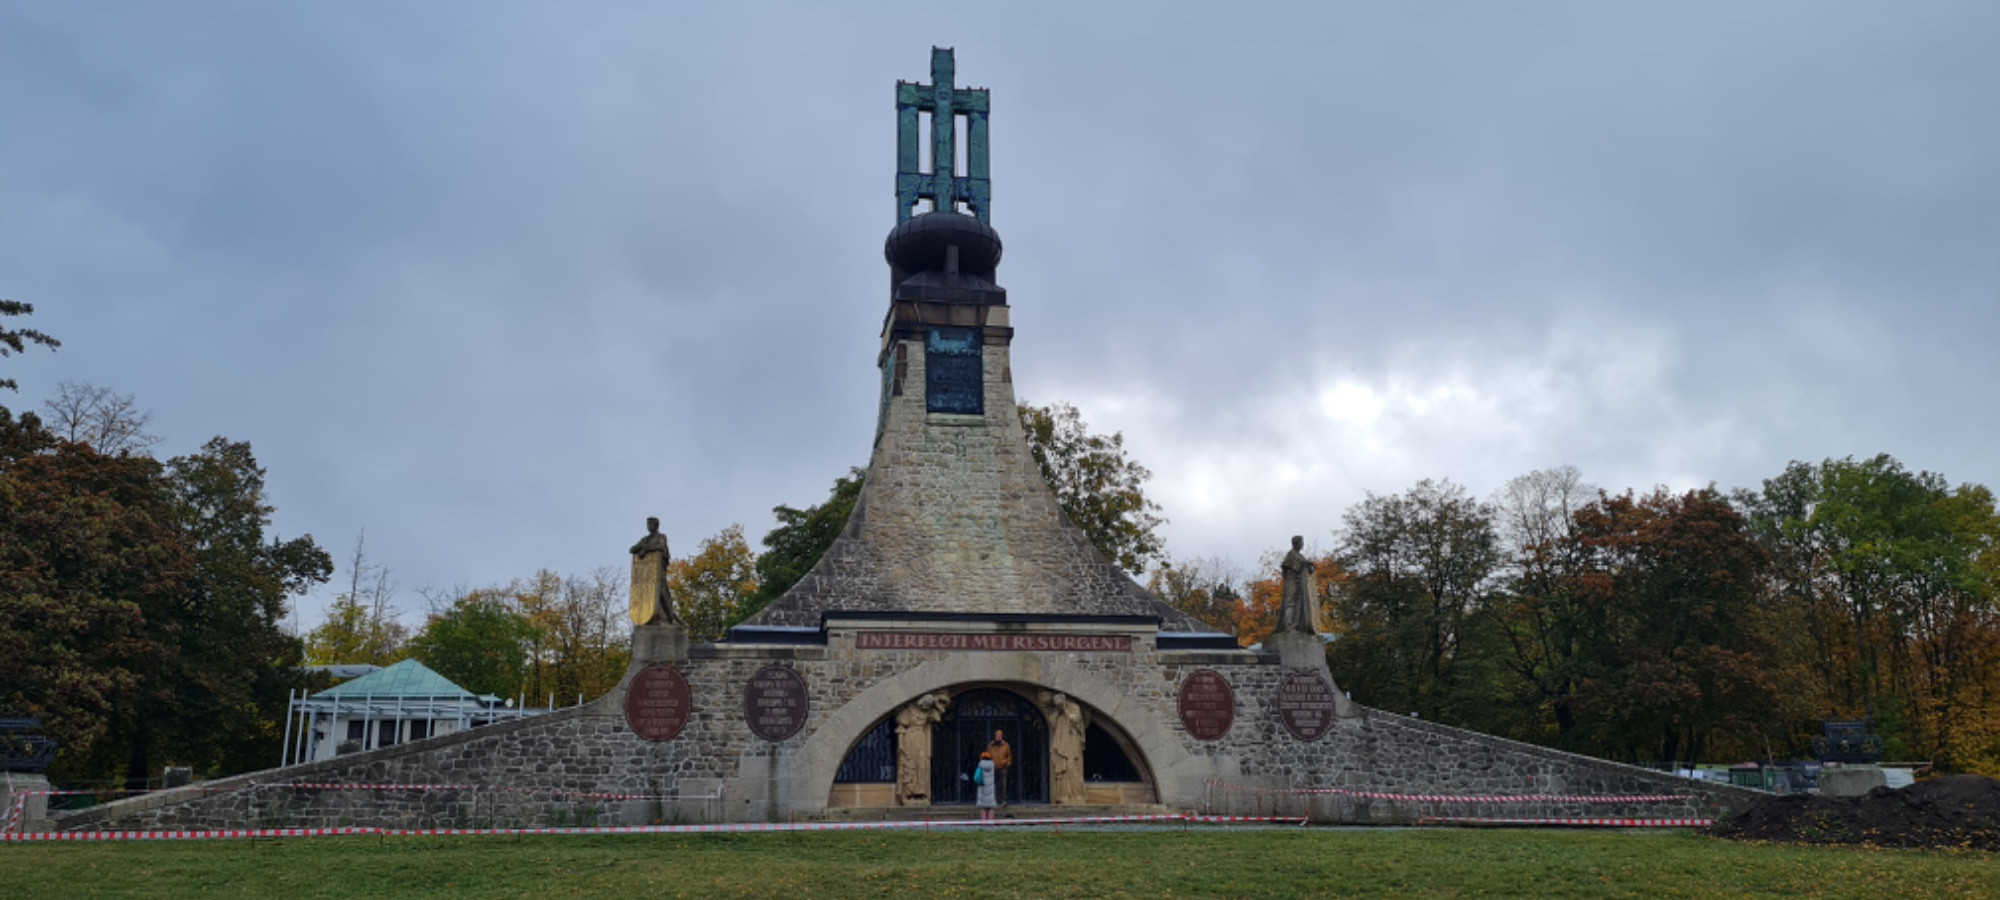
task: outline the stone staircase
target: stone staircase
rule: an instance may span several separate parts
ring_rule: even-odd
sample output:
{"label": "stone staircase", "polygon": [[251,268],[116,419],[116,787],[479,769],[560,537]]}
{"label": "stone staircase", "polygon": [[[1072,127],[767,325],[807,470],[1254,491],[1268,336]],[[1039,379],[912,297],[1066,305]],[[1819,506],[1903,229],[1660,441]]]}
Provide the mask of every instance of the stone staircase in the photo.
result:
{"label": "stone staircase", "polygon": [[[979,808],[968,805],[943,805],[923,807],[858,807],[830,808],[812,818],[819,821],[842,822],[898,821],[965,821],[979,818]],[[996,818],[1003,820],[1027,820],[1031,819],[1177,815],[1179,811],[1157,804],[1081,805],[1021,804],[998,807]]]}

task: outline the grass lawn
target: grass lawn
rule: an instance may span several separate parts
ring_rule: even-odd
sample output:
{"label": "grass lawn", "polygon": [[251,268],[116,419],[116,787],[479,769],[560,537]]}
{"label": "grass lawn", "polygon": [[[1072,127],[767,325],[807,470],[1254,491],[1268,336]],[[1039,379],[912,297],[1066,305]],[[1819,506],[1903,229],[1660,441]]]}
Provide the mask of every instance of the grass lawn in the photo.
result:
{"label": "grass lawn", "polygon": [[307,896],[593,896],[611,898],[666,896],[1007,896],[1046,897],[1285,896],[1315,894],[1683,897],[1752,895],[1886,897],[2000,897],[2000,854],[1739,845],[1684,832],[1232,830],[1198,829],[1186,832],[837,832],[707,835],[476,837],[354,837],[206,842],[0,845],[0,882],[9,896],[150,895]]}

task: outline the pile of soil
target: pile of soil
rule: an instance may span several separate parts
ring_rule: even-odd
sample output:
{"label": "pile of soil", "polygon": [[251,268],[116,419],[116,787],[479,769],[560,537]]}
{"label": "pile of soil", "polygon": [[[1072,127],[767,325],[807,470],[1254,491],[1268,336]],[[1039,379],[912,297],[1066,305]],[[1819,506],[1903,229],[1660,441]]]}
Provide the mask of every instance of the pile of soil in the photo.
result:
{"label": "pile of soil", "polygon": [[2000,849],[2000,780],[1974,775],[1956,775],[1922,781],[1902,789],[1879,787],[1860,797],[1827,797],[1804,794],[1761,798],[1741,812],[1716,822],[1710,832],[1731,839],[1816,844],[1864,844],[1887,847]]}

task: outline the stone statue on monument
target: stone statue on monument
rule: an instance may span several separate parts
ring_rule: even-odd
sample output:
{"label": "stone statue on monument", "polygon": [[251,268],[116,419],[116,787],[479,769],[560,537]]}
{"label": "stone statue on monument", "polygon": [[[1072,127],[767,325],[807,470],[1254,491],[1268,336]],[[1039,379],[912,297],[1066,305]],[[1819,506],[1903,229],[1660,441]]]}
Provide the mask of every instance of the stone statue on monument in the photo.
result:
{"label": "stone statue on monument", "polygon": [[1057,805],[1083,805],[1086,801],[1084,755],[1085,734],[1090,724],[1090,714],[1076,701],[1065,694],[1042,691],[1038,696],[1039,703],[1050,721],[1050,802]]}
{"label": "stone statue on monument", "polygon": [[659,530],[658,517],[647,517],[648,534],[631,547],[632,563],[630,586],[630,615],[634,624],[640,626],[678,622],[673,606],[668,580],[669,549],[667,539]]}
{"label": "stone statue on monument", "polygon": [[929,805],[932,740],[932,727],[944,716],[950,705],[950,697],[940,691],[920,696],[897,712],[897,747],[896,796],[899,805]]}
{"label": "stone statue on monument", "polygon": [[1282,582],[1281,600],[1276,627],[1276,632],[1313,634],[1317,632],[1317,592],[1314,580],[1315,564],[1303,554],[1303,536],[1292,536],[1291,548],[1281,562]]}

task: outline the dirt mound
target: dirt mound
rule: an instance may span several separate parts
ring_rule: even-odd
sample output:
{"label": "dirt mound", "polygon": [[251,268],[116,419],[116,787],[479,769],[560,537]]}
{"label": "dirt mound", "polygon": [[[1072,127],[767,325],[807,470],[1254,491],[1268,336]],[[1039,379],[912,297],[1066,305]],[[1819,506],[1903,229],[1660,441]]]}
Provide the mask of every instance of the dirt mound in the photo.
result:
{"label": "dirt mound", "polygon": [[1793,843],[1866,844],[1888,847],[1965,848],[2000,850],[2000,780],[1974,775],[1956,775],[1923,781],[1902,789],[1878,788],[1861,797],[1831,797],[1796,795],[1761,798],[1741,812],[1717,822],[1710,831],[1725,838]]}

